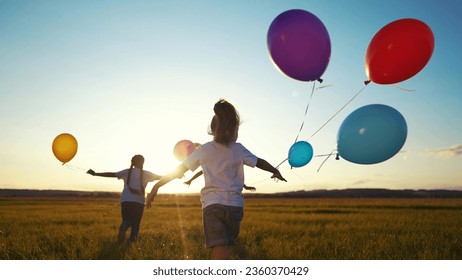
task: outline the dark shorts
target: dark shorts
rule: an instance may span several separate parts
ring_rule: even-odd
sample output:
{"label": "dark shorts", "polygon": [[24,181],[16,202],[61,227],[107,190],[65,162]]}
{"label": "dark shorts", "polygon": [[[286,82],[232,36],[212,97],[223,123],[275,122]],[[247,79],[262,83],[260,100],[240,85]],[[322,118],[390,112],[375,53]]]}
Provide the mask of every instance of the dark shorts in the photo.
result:
{"label": "dark shorts", "polygon": [[243,218],[243,207],[230,206],[218,204],[212,204],[203,209],[203,221],[205,240],[207,248],[212,248],[216,246],[235,245],[237,236],[238,236],[240,229],[240,224]]}

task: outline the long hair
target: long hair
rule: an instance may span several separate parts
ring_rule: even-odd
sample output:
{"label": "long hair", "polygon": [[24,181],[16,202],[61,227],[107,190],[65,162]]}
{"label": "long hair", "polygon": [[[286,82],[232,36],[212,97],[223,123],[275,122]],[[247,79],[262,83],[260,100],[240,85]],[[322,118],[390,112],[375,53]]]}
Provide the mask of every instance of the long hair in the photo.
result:
{"label": "long hair", "polygon": [[[132,157],[130,166],[127,177],[127,185],[131,193],[140,195],[144,195],[145,191],[143,184],[143,173],[144,157],[141,155],[136,155]],[[141,193],[139,190],[135,189],[130,186],[130,181],[132,170],[135,167],[140,169],[140,185]]]}
{"label": "long hair", "polygon": [[214,106],[213,110],[215,114],[212,119],[210,126],[210,130],[209,134],[214,135],[214,141],[221,144],[227,146],[231,143],[236,141],[238,136],[238,131],[240,123],[240,119],[239,114],[235,108],[232,104],[221,98]]}

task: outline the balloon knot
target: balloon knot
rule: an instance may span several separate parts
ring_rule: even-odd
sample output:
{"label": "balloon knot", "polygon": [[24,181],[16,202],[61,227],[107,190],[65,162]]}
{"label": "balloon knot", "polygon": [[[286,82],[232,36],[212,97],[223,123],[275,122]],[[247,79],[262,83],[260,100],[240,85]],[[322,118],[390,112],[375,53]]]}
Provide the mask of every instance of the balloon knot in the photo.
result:
{"label": "balloon knot", "polygon": [[368,80],[364,81],[364,84],[367,85],[371,82],[371,80]]}
{"label": "balloon knot", "polygon": [[323,79],[319,78],[316,80],[320,83],[324,82],[323,81]]}
{"label": "balloon knot", "polygon": [[337,152],[335,159],[338,160],[340,159],[339,154]]}

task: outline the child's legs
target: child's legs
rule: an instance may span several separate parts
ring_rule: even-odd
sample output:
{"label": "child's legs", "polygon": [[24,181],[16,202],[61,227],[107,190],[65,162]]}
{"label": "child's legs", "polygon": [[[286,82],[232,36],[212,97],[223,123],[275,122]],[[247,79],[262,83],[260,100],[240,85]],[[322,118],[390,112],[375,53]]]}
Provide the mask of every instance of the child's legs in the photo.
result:
{"label": "child's legs", "polygon": [[119,227],[118,239],[118,243],[123,243],[125,240],[126,230],[131,226],[130,215],[130,209],[129,202],[123,202],[122,201],[121,206],[122,221]]}
{"label": "child's legs", "polygon": [[144,205],[139,203],[133,202],[135,203],[131,203],[131,218],[130,216],[131,223],[131,227],[130,242],[134,242],[138,240],[137,239],[139,231],[141,221],[144,210]]}
{"label": "child's legs", "polygon": [[243,208],[239,207],[216,204],[213,204],[203,209],[203,220],[204,232],[206,243],[206,247],[212,249],[213,259],[229,259],[230,257],[228,245],[235,245],[237,236],[238,236],[243,215]]}
{"label": "child's legs", "polygon": [[229,250],[229,246],[225,245],[227,246],[216,246],[212,248],[212,258],[215,260],[230,260],[231,258],[230,252]]}

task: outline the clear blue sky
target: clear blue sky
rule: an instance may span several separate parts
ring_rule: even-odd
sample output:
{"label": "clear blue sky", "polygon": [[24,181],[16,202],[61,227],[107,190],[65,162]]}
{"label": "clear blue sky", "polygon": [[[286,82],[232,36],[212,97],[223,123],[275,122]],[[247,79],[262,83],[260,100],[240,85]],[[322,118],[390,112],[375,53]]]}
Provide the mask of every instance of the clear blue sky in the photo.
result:
{"label": "clear blue sky", "polygon": [[[407,140],[401,152],[387,161],[373,165],[357,165],[344,160],[328,159],[317,173],[324,158],[318,157],[302,168],[290,169],[286,162],[279,168],[289,183],[273,182],[265,171],[246,168],[246,182],[263,192],[342,188],[462,188],[462,112],[461,50],[462,4],[457,1],[173,1],[0,1],[0,188],[67,189],[80,190],[121,191],[121,182],[114,179],[92,177],[84,173],[90,167],[98,171],[118,171],[127,167],[133,154],[142,154],[146,157],[145,169],[161,175],[178,165],[172,151],[176,142],[182,139],[203,143],[210,140],[207,128],[213,113],[213,104],[220,98],[225,98],[236,106],[242,117],[239,141],[255,154],[276,165],[285,159],[304,119],[305,123],[299,139],[307,139],[313,146],[315,155],[326,154],[335,148],[338,128],[347,115],[361,106],[377,103],[393,106],[405,117],[408,127]],[[332,50],[329,66],[322,77],[325,85],[333,85],[315,92],[306,120],[304,112],[312,84],[298,81],[284,76],[272,64],[266,44],[268,27],[276,16],[289,9],[304,9],[316,15],[325,25],[330,35]],[[314,137],[309,137],[362,88],[365,79],[364,58],[367,47],[374,34],[385,25],[400,18],[417,18],[429,25],[435,35],[435,47],[432,58],[422,71],[398,86],[416,91],[409,92],[390,86],[371,84]],[[73,134],[79,142],[79,149],[69,167],[62,166],[51,152],[53,138],[64,131]],[[188,189],[179,181],[163,188],[163,192],[198,192],[204,182],[199,179]]]}

